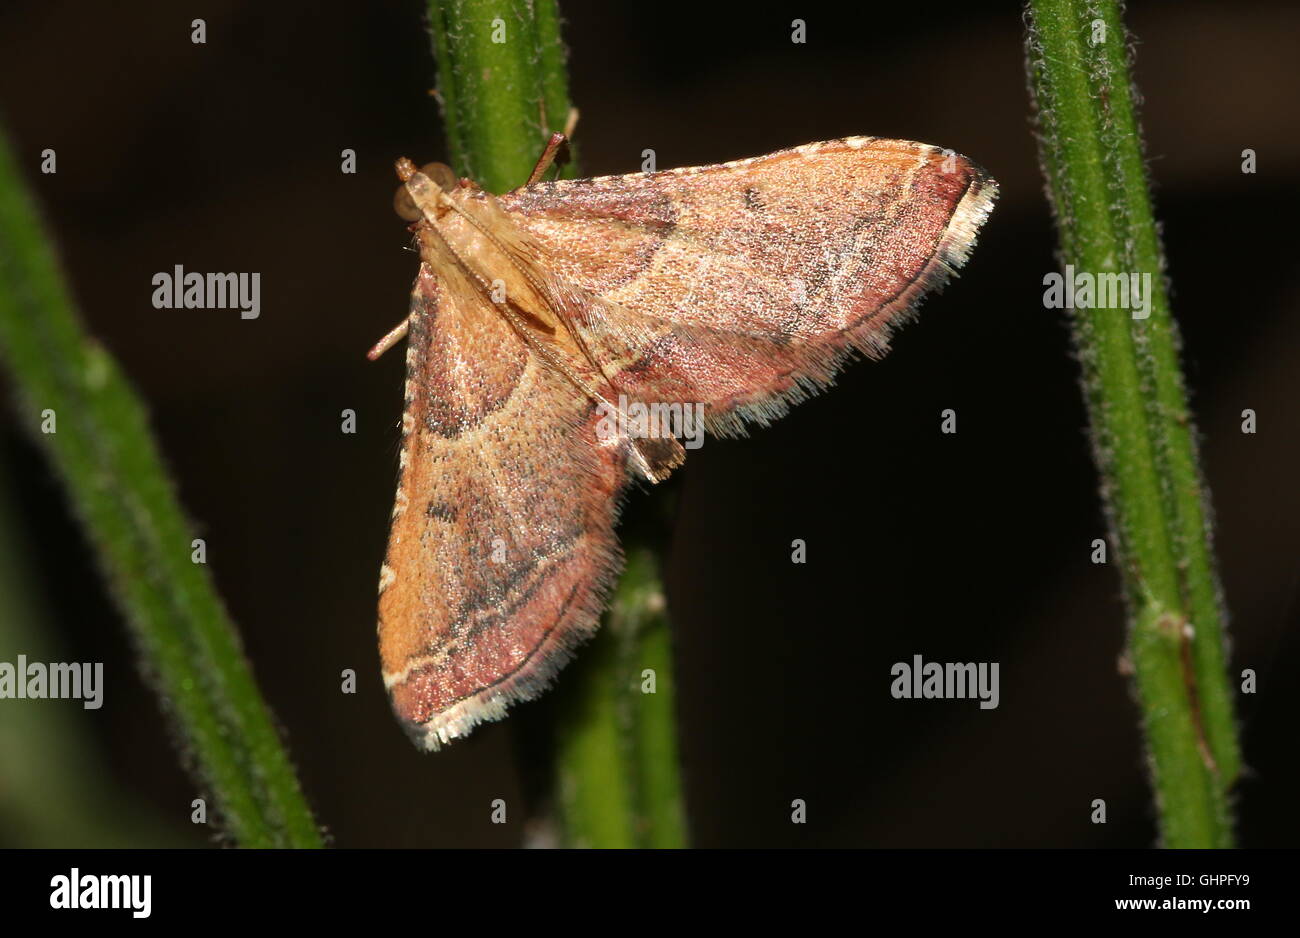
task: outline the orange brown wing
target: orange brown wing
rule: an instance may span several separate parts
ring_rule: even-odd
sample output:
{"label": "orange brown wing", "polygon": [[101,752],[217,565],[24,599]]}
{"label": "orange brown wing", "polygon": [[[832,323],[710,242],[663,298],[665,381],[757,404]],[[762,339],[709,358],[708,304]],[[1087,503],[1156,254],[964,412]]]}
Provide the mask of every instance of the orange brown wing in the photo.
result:
{"label": "orange brown wing", "polygon": [[828,382],[850,352],[883,356],[893,329],[906,320],[923,294],[942,285],[965,260],[996,195],[996,183],[967,158],[923,144],[872,138],[852,138],[804,146],[734,163],[642,174],[535,184],[498,197],[503,210],[541,246],[540,266],[577,289],[584,301],[572,317],[597,358],[620,372],[618,382],[632,398],[705,404],[709,429],[726,435],[740,432],[747,421],[767,423]]}
{"label": "orange brown wing", "polygon": [[470,283],[452,277],[442,282],[423,264],[412,296],[401,470],[386,561],[381,576],[378,632],[384,678],[398,717],[417,744],[429,750],[465,734],[481,721],[500,718],[509,703],[535,696],[593,630],[622,558],[613,531],[625,459],[620,448],[596,443],[591,401],[534,353]]}

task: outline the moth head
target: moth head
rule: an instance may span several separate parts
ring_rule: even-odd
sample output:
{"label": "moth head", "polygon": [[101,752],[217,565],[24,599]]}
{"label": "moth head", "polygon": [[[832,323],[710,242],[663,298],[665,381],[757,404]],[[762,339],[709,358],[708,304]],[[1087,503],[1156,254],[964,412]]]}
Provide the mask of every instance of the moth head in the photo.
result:
{"label": "moth head", "polygon": [[423,214],[412,198],[407,183],[418,174],[430,181],[436,190],[447,191],[457,187],[460,181],[448,165],[437,162],[428,163],[417,170],[412,161],[404,157],[397,160],[395,166],[396,171],[403,184],[395,192],[393,205],[396,213],[406,221],[415,222],[422,219]]}

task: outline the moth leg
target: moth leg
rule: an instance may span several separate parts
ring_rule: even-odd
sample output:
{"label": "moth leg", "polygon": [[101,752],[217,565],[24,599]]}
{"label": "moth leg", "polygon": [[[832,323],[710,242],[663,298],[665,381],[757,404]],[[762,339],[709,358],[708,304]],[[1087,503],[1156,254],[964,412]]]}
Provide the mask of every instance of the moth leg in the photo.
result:
{"label": "moth leg", "polygon": [[[553,163],[562,146],[572,139],[579,117],[578,108],[570,107],[566,119],[565,127],[563,131],[551,135],[525,185],[531,185],[539,181],[541,177]],[[545,126],[544,114],[543,110],[543,126]]]}
{"label": "moth leg", "polygon": [[561,147],[566,143],[567,139],[566,135],[560,131],[551,135],[536,163],[525,185],[532,185],[540,180],[543,174],[549,169]]}
{"label": "moth leg", "polygon": [[409,315],[390,331],[378,342],[373,346],[367,354],[369,360],[374,361],[404,338],[407,334],[409,328],[410,318]]}

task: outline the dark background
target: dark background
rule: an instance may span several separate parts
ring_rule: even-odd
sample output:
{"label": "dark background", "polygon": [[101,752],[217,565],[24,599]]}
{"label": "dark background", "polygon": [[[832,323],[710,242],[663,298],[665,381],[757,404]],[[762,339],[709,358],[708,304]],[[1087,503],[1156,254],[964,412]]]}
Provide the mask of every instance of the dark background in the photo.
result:
{"label": "dark background", "polygon": [[[1156,837],[1135,705],[1117,666],[1125,631],[1117,570],[1089,563],[1090,541],[1105,534],[1067,325],[1040,300],[1055,241],[1031,137],[1018,6],[948,2],[851,6],[570,3],[563,3],[583,168],[589,175],[636,171],[648,146],[664,168],[737,158],[858,133],[923,140],[970,154],[999,180],[1003,194],[964,273],[897,340],[889,359],[850,367],[836,388],[746,441],[710,441],[679,474],[666,574],[678,663],[680,727],[692,838],[701,846],[1150,846]],[[403,315],[416,262],[391,204],[393,158],[445,159],[420,3],[44,3],[8,3],[0,11],[0,114],[47,215],[84,317],[144,395],[190,516],[319,816],[340,846],[510,846],[524,841],[521,811],[505,827],[488,823],[491,798],[518,804],[527,770],[513,741],[528,718],[486,726],[437,756],[417,754],[389,715],[374,645],[375,587],[393,494],[403,365],[400,353],[369,365],[364,351]],[[1286,3],[1132,3],[1147,146],[1217,524],[1217,547],[1231,617],[1232,669],[1255,668],[1261,691],[1239,705],[1249,775],[1239,788],[1241,842],[1259,847],[1297,844],[1297,546],[1300,542],[1294,219],[1300,175],[1298,9]],[[10,563],[26,571],[37,605],[27,626],[51,659],[105,661],[107,702],[97,713],[63,701],[58,734],[0,764],[0,845],[193,844],[211,843],[211,831],[188,823],[194,791],[57,482],[8,406],[0,414],[3,495],[18,523]],[[931,660],[1001,662],[1001,707],[982,712],[973,701],[894,701],[888,667],[917,653]],[[153,310],[150,277],[177,264],[193,270],[262,272],[262,318],[246,323],[235,310]],[[73,750],[78,781],[14,778],[64,748]],[[93,800],[104,827],[66,823],[71,797]],[[958,435],[939,434],[940,410],[958,410]],[[339,694],[341,669],[357,670],[360,693]],[[208,44],[190,44],[191,18],[207,18]],[[57,150],[58,175],[39,174],[39,152]],[[808,801],[808,824],[789,823],[791,798]],[[1107,800],[1109,824],[1089,823],[1091,799]],[[359,433],[339,433],[341,409],[358,411]],[[790,564],[791,539],[808,541],[809,563]],[[339,174],[344,147],[358,151],[358,174]],[[792,18],[808,21],[807,45],[789,42]],[[1239,432],[1244,407],[1259,413],[1257,435]],[[1245,147],[1259,152],[1257,175],[1239,172]]]}

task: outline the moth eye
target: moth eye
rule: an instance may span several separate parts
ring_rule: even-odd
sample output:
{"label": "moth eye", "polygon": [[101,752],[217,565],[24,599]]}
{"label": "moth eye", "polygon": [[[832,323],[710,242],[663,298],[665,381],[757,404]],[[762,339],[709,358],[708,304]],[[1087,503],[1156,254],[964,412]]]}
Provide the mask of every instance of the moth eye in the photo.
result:
{"label": "moth eye", "polygon": [[398,188],[394,194],[393,205],[394,211],[403,219],[409,222],[419,221],[424,215],[415,204],[404,184]]}
{"label": "moth eye", "polygon": [[448,165],[438,162],[430,162],[421,167],[420,171],[445,191],[450,191],[458,186],[459,180],[455,173]]}

